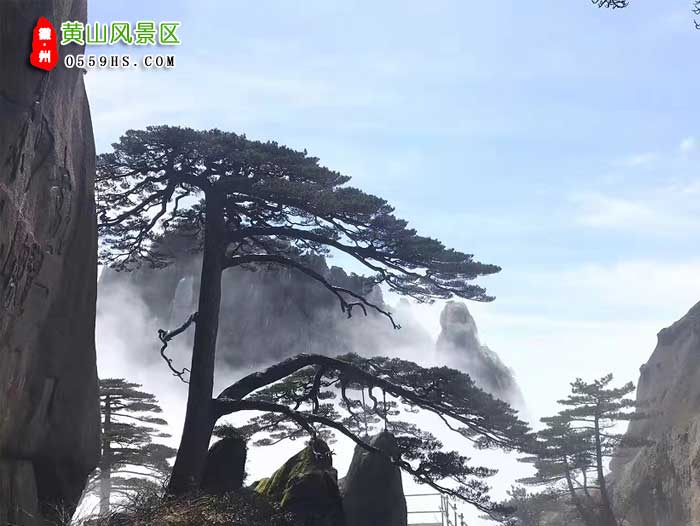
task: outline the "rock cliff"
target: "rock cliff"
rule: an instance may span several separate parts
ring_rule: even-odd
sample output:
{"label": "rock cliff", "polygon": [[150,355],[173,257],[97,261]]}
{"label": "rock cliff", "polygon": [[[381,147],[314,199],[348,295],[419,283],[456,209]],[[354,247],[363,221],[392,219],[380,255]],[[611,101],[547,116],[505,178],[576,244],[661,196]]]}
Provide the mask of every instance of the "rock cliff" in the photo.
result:
{"label": "rock cliff", "polygon": [[481,343],[479,338],[477,326],[465,303],[454,301],[448,301],[440,315],[441,332],[437,341],[437,361],[467,373],[471,376],[479,387],[493,395],[498,397],[519,409],[524,407],[523,397],[512,371],[504,364],[496,353]]}
{"label": "rock cliff", "polygon": [[[232,269],[224,273],[222,285],[223,290],[217,354],[219,360],[233,367],[262,365],[304,352],[334,355],[350,352],[372,355],[400,354],[399,349],[409,347],[431,348],[433,343],[428,333],[412,320],[407,309],[396,308],[397,319],[403,328],[395,331],[386,317],[368,310],[368,317],[356,309],[351,319],[341,312],[336,299],[326,289],[295,269],[250,270]],[[161,360],[157,352],[153,352],[156,328],[173,328],[181,324],[197,307],[200,262],[198,257],[188,255],[177,258],[172,265],[162,269],[143,268],[129,272],[116,272],[107,268],[100,279],[99,313],[119,313],[123,308],[123,291],[128,290],[127,297],[139,296],[150,316],[148,332],[152,332],[154,339],[144,342],[144,351],[135,351],[133,355],[148,356],[155,362]],[[380,288],[371,287],[362,277],[346,273],[338,267],[328,267],[325,258],[315,257],[313,263],[314,269],[335,284],[369,295],[371,300],[384,305]],[[192,334],[192,330],[175,342],[189,352]]]}
{"label": "rock cliff", "polygon": [[[59,28],[63,20],[86,20],[86,0],[7,0],[0,3],[0,225],[0,524],[38,525],[58,506],[73,507],[79,498],[87,476],[99,459],[98,393],[94,340],[96,281],[96,234],[93,189],[95,155],[89,110],[81,70],[57,66],[50,74],[28,66],[33,26],[42,15]],[[60,49],[71,54],[83,52],[73,45]]]}
{"label": "rock cliff", "polygon": [[626,453],[611,464],[616,504],[627,523],[634,526],[700,526],[700,304],[696,304],[682,319],[658,333],[658,343],[648,362],[641,367],[636,399],[645,406],[650,418],[630,423],[628,436],[650,440],[650,445]]}

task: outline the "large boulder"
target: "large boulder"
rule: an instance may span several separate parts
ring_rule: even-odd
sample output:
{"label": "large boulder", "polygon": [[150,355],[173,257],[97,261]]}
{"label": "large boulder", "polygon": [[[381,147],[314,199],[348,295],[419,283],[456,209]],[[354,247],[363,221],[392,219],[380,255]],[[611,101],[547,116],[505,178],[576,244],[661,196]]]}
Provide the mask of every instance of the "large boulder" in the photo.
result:
{"label": "large boulder", "polygon": [[302,519],[304,526],[345,526],[343,507],[337,481],[337,472],[333,469],[331,452],[326,443],[319,439],[312,439],[308,446],[292,457],[268,479],[264,479],[256,485],[256,492],[280,504],[283,510],[294,513]]}
{"label": "large boulder", "polygon": [[[70,511],[77,503],[89,472],[96,466],[99,456],[99,413],[94,334],[96,287],[96,226],[93,187],[95,155],[89,110],[81,70],[58,66],[49,73],[29,67],[32,32],[39,17],[44,15],[58,29],[64,20],[86,20],[86,0],[6,0],[0,3],[0,212],[0,524],[35,525],[52,515],[52,509],[66,506]],[[60,48],[63,53],[83,53],[80,47],[73,45]]]}
{"label": "large boulder", "polygon": [[611,464],[614,499],[620,513],[632,526],[683,526],[700,524],[700,302],[682,318],[658,334],[658,342],[648,362],[641,367],[636,398],[644,407],[650,418],[630,422],[627,433],[630,438],[648,441],[648,446],[622,452]]}
{"label": "large boulder", "polygon": [[217,495],[231,492],[242,488],[246,474],[245,469],[247,454],[247,448],[245,440],[239,437],[226,437],[216,442],[209,450],[202,479],[201,488],[204,493]]}
{"label": "large boulder", "polygon": [[[347,475],[341,482],[341,488],[347,526],[407,526],[407,509],[400,469],[384,456],[367,450],[358,445],[355,450]],[[397,441],[391,433],[384,431],[372,438],[370,444],[391,457],[397,457],[400,453]]]}
{"label": "large boulder", "polygon": [[448,301],[440,316],[441,331],[436,344],[438,361],[468,374],[480,388],[520,409],[524,408],[524,403],[522,395],[513,373],[503,362],[497,354],[486,346],[481,344],[476,323],[464,302]]}

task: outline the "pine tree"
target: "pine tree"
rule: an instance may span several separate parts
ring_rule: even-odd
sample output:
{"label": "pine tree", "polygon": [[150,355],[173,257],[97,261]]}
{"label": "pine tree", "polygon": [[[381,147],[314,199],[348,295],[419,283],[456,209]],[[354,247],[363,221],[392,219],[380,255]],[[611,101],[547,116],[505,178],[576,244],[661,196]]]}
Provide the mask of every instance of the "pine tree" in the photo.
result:
{"label": "pine tree", "polygon": [[547,427],[538,433],[537,443],[533,450],[533,456],[523,459],[534,464],[537,471],[535,476],[522,482],[533,484],[543,484],[555,488],[563,482],[580,517],[587,526],[618,526],[605,475],[606,462],[624,448],[645,445],[643,441],[632,439],[616,431],[622,422],[644,418],[645,414],[641,412],[637,402],[627,397],[636,389],[631,382],[619,388],[609,387],[614,377],[610,374],[589,383],[577,378],[571,385],[571,392],[566,399],[558,401],[565,408],[555,416],[542,419]]}
{"label": "pine tree", "polygon": [[173,457],[176,452],[173,448],[153,441],[154,438],[166,438],[170,436],[158,429],[168,424],[165,420],[155,415],[163,412],[155,396],[140,390],[141,385],[121,379],[102,379],[100,383],[100,395],[102,422],[102,456],[99,466],[92,476],[88,486],[88,491],[96,493],[100,500],[100,514],[108,514],[113,496],[128,498],[148,487],[152,489],[164,480],[170,472],[168,459]]}
{"label": "pine tree", "polygon": [[[346,316],[371,311],[384,316],[395,328],[399,328],[391,313],[367,296],[345,288],[317,272],[311,263],[316,256],[335,251],[349,256],[373,273],[371,287],[381,285],[422,302],[456,296],[483,302],[494,299],[473,280],[500,271],[498,266],[478,262],[472,255],[447,248],[439,240],[419,235],[405,220],[395,217],[393,209],[385,200],[347,185],[351,178],[322,166],[317,158],[272,142],[251,141],[242,135],[216,130],[200,131],[181,127],[156,126],[141,130],[130,130],[113,145],[114,151],[97,157],[96,193],[103,262],[119,269],[130,269],[146,261],[157,267],[167,265],[173,258],[162,247],[178,233],[186,250],[201,250],[202,256],[198,309],[179,328],[159,333],[164,345],[161,353],[175,375],[189,382],[184,428],[168,490],[173,495],[182,495],[199,487],[209,444],[218,417],[212,403],[223,272],[229,268],[263,269],[284,267],[313,279],[333,296]],[[188,370],[176,368],[164,352],[169,340],[195,325],[191,365]]]}
{"label": "pine tree", "polygon": [[594,511],[597,505],[593,492],[597,492],[597,487],[592,486],[590,473],[595,463],[592,448],[592,433],[587,430],[574,429],[567,417],[560,415],[541,419],[546,426],[537,435],[537,445],[533,456],[521,459],[521,461],[532,463],[537,473],[532,477],[519,481],[529,485],[547,486],[553,494],[569,497],[576,510],[579,517],[587,526],[596,526],[597,522]]}

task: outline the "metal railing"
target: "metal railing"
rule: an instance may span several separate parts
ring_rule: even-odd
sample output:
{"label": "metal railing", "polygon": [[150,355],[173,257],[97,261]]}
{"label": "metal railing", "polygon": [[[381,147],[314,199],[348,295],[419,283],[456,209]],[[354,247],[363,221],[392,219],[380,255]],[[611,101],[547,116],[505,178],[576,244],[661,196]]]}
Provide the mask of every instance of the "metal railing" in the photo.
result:
{"label": "metal railing", "polygon": [[415,510],[411,510],[409,505],[408,515],[410,520],[413,516],[430,514],[434,516],[439,514],[440,522],[409,522],[409,526],[468,526],[464,518],[464,514],[460,512],[457,504],[455,500],[439,493],[419,493],[415,494],[409,494],[405,495],[408,504],[410,499],[432,497],[439,498],[439,505],[437,509]]}

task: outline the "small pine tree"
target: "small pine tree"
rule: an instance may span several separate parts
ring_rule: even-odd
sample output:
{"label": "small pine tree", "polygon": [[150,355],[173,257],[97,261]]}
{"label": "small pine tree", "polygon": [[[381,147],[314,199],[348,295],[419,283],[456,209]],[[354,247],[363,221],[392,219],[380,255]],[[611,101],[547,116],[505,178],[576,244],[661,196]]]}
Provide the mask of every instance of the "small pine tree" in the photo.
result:
{"label": "small pine tree", "polygon": [[555,494],[569,496],[578,516],[588,526],[595,525],[595,518],[592,510],[597,506],[592,492],[597,491],[596,487],[591,486],[591,478],[589,474],[595,463],[592,451],[592,434],[587,430],[574,429],[567,418],[560,414],[555,416],[541,419],[546,427],[538,433],[535,455],[521,459],[521,461],[532,463],[536,469],[536,474],[532,477],[520,480],[523,484],[546,486]]}
{"label": "small pine tree", "polygon": [[537,471],[534,477],[521,481],[527,484],[544,485],[555,488],[564,484],[581,519],[587,526],[618,526],[605,477],[605,463],[623,448],[645,445],[640,441],[631,439],[615,430],[621,422],[639,419],[646,417],[639,409],[637,402],[627,397],[636,389],[631,382],[619,388],[609,387],[614,377],[610,374],[588,383],[578,379],[571,384],[572,390],[567,398],[558,402],[566,408],[555,416],[542,419],[547,427],[539,432],[532,456],[521,460],[534,464]]}
{"label": "small pine tree", "polygon": [[176,454],[176,450],[165,445],[153,442],[153,438],[166,438],[170,436],[158,428],[168,424],[164,419],[153,415],[163,412],[155,396],[140,390],[141,385],[121,379],[102,379],[100,383],[100,395],[102,422],[102,457],[98,467],[91,477],[88,487],[89,492],[97,494],[100,500],[100,514],[109,513],[111,498],[116,495],[123,498],[129,498],[149,487],[153,487],[166,478],[170,471],[168,460]]}

